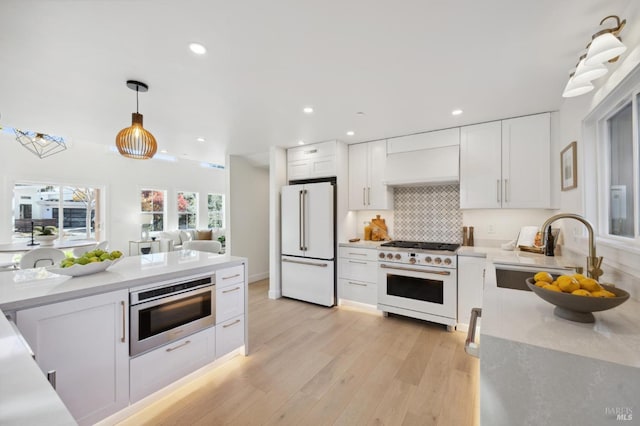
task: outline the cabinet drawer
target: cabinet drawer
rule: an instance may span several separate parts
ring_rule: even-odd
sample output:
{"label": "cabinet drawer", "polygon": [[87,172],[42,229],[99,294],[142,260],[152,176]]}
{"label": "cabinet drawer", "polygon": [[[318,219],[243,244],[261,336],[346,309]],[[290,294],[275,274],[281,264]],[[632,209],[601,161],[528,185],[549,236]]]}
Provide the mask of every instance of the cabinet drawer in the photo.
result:
{"label": "cabinet drawer", "polygon": [[223,288],[232,285],[240,283],[244,284],[244,266],[242,265],[233,267],[227,268],[216,271],[216,288]]}
{"label": "cabinet drawer", "polygon": [[372,305],[377,305],[377,285],[369,282],[363,282],[356,280],[352,280],[340,278],[338,281],[338,292],[339,298]]}
{"label": "cabinet drawer", "polygon": [[338,272],[338,277],[348,279],[366,282],[375,283],[377,278],[377,270],[378,262],[366,261],[355,259],[348,259],[340,258],[338,264],[339,269]]}
{"label": "cabinet drawer", "polygon": [[344,247],[338,247],[338,256],[341,258],[346,258],[358,260],[377,261],[378,257],[378,250],[373,248],[369,249],[370,248]]}
{"label": "cabinet drawer", "polygon": [[216,324],[216,359],[244,345],[245,319],[243,314],[239,316],[222,323]]}
{"label": "cabinet drawer", "polygon": [[289,149],[287,152],[287,161],[290,162],[300,160],[314,159],[315,158],[336,156],[336,142],[334,141],[327,142],[304,146]]}
{"label": "cabinet drawer", "polygon": [[215,352],[214,347],[216,340],[215,336],[216,332],[215,327],[210,328],[186,337],[171,344],[159,348],[130,360],[130,402],[135,402],[213,361]]}
{"label": "cabinet drawer", "polygon": [[244,313],[244,299],[245,295],[244,282],[216,289],[216,323],[221,323]]}

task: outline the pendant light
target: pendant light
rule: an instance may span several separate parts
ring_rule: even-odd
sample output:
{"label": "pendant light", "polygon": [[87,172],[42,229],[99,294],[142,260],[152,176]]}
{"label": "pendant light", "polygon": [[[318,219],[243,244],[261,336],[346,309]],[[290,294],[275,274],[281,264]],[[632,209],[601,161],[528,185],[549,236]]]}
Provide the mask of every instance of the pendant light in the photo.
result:
{"label": "pendant light", "polygon": [[138,96],[139,92],[148,92],[148,86],[144,83],[132,80],[126,82],[127,87],[136,91],[136,112],[132,114],[132,125],[121,130],[116,137],[116,145],[120,154],[126,157],[136,159],[149,159],[153,157],[157,150],[157,144],[155,138],[150,132],[143,128],[143,115],[138,113]]}
{"label": "pendant light", "polygon": [[590,81],[578,82],[575,81],[573,76],[571,76],[567,83],[563,92],[562,97],[566,98],[578,96],[589,92],[593,90],[594,88],[593,84]]}
{"label": "pendant light", "polygon": [[607,74],[609,69],[601,63],[598,63],[590,66],[585,64],[585,59],[586,55],[581,56],[573,77],[573,81],[576,83],[580,83],[589,82],[597,79]]}
{"label": "pendant light", "polygon": [[618,36],[618,35],[626,23],[626,19],[621,22],[618,16],[612,15],[604,18],[600,23],[601,26],[607,19],[615,19],[617,22],[617,27],[603,30],[593,35],[587,54],[585,61],[585,65],[592,65],[601,64],[608,61],[615,62],[619,56],[627,49]]}

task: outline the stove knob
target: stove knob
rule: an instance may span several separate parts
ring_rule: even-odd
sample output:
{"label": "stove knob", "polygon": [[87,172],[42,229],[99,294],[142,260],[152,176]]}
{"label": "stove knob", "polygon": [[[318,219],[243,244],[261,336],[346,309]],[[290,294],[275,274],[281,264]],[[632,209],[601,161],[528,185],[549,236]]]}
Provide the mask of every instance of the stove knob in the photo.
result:
{"label": "stove knob", "polygon": [[444,260],[444,264],[447,265],[451,265],[452,262],[450,258],[445,258]]}
{"label": "stove knob", "polygon": [[427,263],[431,263],[432,262],[432,258],[429,256],[428,255],[425,259],[426,264]]}
{"label": "stove knob", "polygon": [[415,264],[416,263],[416,259],[413,257],[409,259],[409,261],[411,264]]}
{"label": "stove knob", "polygon": [[401,256],[398,252],[395,256],[396,261],[397,260],[400,260],[401,258]]}
{"label": "stove knob", "polygon": [[392,253],[388,253],[387,255],[387,259],[391,260],[393,258],[393,254]]}
{"label": "stove knob", "polygon": [[438,257],[437,256],[434,260],[435,265],[436,264],[440,264],[442,261],[442,259]]}
{"label": "stove knob", "polygon": [[380,260],[381,259],[384,259],[385,257],[385,255],[382,251],[379,255]]}

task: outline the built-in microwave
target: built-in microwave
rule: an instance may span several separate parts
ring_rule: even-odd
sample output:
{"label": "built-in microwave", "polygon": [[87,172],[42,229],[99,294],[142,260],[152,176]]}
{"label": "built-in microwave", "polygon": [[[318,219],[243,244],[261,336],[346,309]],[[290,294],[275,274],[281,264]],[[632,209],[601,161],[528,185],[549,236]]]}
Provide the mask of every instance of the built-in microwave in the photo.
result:
{"label": "built-in microwave", "polygon": [[215,275],[208,275],[167,283],[154,287],[131,291],[130,296],[130,356],[135,356],[177,340],[204,329],[215,325]]}

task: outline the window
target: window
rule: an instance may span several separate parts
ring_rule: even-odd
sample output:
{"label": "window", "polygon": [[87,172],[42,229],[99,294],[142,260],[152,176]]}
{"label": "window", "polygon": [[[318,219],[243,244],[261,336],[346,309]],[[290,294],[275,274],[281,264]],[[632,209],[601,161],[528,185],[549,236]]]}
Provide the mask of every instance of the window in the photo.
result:
{"label": "window", "polygon": [[100,226],[96,227],[96,214],[99,219],[101,190],[96,188],[77,186],[65,186],[43,183],[16,183],[14,187],[14,223],[13,242],[26,241],[31,235],[31,226],[38,227],[55,227],[59,236],[67,240],[80,239],[95,239],[100,240],[102,236]]}
{"label": "window", "polygon": [[599,169],[603,177],[600,189],[600,198],[603,202],[600,206],[600,212],[602,219],[600,223],[600,234],[622,241],[635,241],[639,243],[640,206],[638,202],[640,195],[640,187],[638,179],[640,172],[640,140],[638,134],[638,127],[640,120],[638,105],[640,101],[640,86],[636,86],[630,97],[628,93],[613,107],[609,107],[608,113],[603,113],[599,121],[601,154]]}
{"label": "window", "polygon": [[208,194],[208,228],[224,228],[224,196],[221,194]]}
{"label": "window", "polygon": [[197,197],[197,193],[193,192],[177,192],[178,227],[180,229],[195,229],[197,225],[197,212],[198,208]]}
{"label": "window", "polygon": [[146,227],[147,223],[149,231],[164,231],[165,203],[165,191],[159,190],[155,190],[143,189],[141,192],[141,216],[140,220],[142,225]]}

